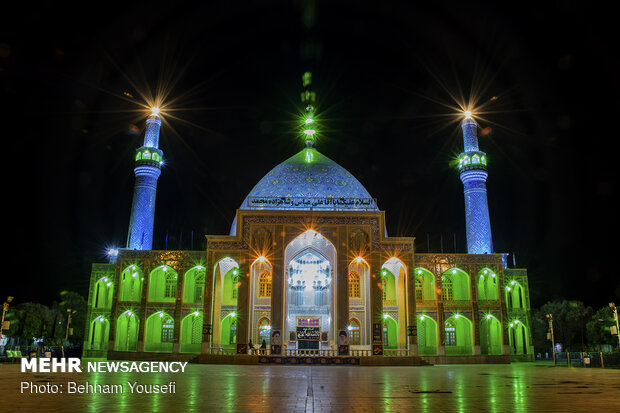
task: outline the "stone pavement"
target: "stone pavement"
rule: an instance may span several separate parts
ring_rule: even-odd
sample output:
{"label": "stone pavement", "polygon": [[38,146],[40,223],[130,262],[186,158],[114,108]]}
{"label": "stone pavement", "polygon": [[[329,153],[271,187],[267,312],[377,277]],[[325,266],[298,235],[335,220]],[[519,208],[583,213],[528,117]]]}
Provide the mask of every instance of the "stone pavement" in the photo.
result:
{"label": "stone pavement", "polygon": [[[477,365],[408,367],[291,366],[189,365],[183,374],[105,373],[20,373],[18,365],[0,364],[0,412],[150,412],[293,412],[543,412],[620,411],[620,370],[555,367],[532,363],[506,365]],[[124,384],[122,394],[66,394],[68,381],[96,384]],[[127,381],[137,381],[144,384],[176,382],[176,394],[131,394]],[[36,384],[64,384],[65,394],[39,394],[20,393],[21,381],[30,381]]]}

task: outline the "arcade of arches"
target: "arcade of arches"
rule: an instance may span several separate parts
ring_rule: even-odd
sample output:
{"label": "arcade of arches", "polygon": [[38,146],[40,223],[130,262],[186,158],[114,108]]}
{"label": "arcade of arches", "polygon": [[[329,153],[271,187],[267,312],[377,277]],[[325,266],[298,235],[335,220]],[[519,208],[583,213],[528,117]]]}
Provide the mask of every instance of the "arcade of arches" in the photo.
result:
{"label": "arcade of arches", "polygon": [[[374,345],[382,346],[385,355],[395,354],[430,356],[510,355],[512,359],[528,358],[532,353],[527,282],[524,271],[505,268],[500,255],[413,254],[412,239],[383,237],[377,245],[365,242],[372,230],[366,228],[359,240],[360,227],[338,226],[301,230],[297,226],[254,225],[247,219],[238,221],[241,227],[250,225],[247,251],[240,247],[234,236],[219,236],[209,240],[207,253],[196,251],[121,251],[117,263],[93,265],[88,332],[85,347],[93,356],[108,351],[178,353],[236,352],[239,343],[284,352],[304,350],[336,350],[340,332],[345,330],[350,351],[371,351]],[[258,242],[258,233],[268,233],[272,242],[266,246]]]}

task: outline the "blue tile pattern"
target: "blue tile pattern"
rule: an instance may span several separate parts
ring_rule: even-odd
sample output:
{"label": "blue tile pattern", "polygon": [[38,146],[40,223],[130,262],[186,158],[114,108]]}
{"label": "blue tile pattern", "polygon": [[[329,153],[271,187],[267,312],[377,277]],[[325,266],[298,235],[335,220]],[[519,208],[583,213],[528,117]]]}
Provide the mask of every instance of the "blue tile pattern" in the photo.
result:
{"label": "blue tile pattern", "polygon": [[[240,209],[263,209],[286,210],[293,208],[279,207],[269,207],[253,208],[248,201],[251,198],[278,198],[283,197],[294,198],[328,198],[371,199],[370,195],[360,182],[351,174],[335,162],[313,148],[305,148],[274,168],[257,183],[240,206]],[[355,202],[349,206],[343,205],[332,208],[322,208],[322,210],[345,210],[350,209],[357,210]],[[236,217],[231,229],[231,236],[236,232]],[[378,210],[374,202],[367,210]],[[296,207],[295,210],[307,210],[311,208]]]}

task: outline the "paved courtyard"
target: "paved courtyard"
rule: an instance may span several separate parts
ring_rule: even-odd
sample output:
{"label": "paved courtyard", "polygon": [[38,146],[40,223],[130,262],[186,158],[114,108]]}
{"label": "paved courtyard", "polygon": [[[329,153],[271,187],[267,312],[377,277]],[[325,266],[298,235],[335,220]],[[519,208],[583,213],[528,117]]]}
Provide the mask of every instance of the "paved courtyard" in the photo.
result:
{"label": "paved courtyard", "polygon": [[[61,411],[82,412],[191,412],[195,411],[240,412],[456,412],[486,411],[491,412],[527,412],[620,411],[620,370],[554,367],[532,364],[407,367],[288,366],[189,365],[183,374],[97,373],[20,373],[18,365],[0,365],[0,411],[49,412]],[[65,394],[41,394],[19,393],[22,380],[40,384],[66,384],[70,381],[95,384],[124,384],[124,392],[120,394]],[[145,384],[176,382],[176,394],[131,394],[127,381]]]}

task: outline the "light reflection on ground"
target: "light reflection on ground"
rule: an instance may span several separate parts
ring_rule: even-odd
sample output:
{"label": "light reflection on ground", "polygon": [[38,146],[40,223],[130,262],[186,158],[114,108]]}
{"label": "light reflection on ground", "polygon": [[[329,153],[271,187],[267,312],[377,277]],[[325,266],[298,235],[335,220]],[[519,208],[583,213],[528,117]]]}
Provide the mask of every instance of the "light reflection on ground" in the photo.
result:
{"label": "light reflection on ground", "polygon": [[[553,367],[529,364],[406,367],[306,366],[257,366],[189,365],[183,374],[149,374],[129,373],[67,374],[19,373],[19,365],[0,365],[0,392],[3,396],[0,411],[82,411],[91,412],[112,411],[120,413],[142,411],[216,411],[220,412],[239,411],[261,412],[266,411],[301,412],[341,411],[420,412],[442,411],[459,412],[485,411],[492,412],[523,411],[620,411],[620,370]],[[20,381],[31,381],[38,384],[64,384],[68,381],[96,384],[124,384],[124,394],[19,394]],[[143,384],[165,384],[171,381],[176,381],[176,394],[131,394],[126,381],[137,381]]]}

